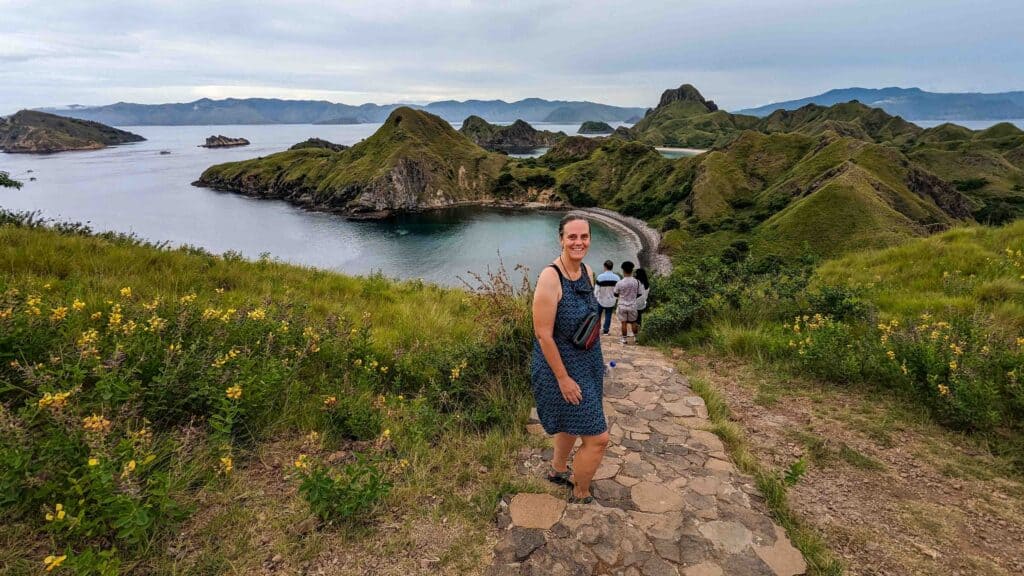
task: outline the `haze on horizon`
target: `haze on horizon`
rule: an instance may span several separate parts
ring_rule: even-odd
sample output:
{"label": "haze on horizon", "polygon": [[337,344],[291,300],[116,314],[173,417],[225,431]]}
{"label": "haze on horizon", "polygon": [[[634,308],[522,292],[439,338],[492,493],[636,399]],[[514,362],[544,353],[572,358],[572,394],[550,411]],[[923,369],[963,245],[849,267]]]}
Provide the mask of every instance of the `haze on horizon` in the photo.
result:
{"label": "haze on horizon", "polygon": [[736,1],[635,2],[573,1],[553,5],[537,0],[506,2],[415,0],[332,3],[306,0],[208,3],[191,0],[87,3],[58,0],[43,2],[0,0],[5,26],[0,48],[0,115],[23,108],[83,104],[184,102],[204,97],[320,99],[349,104],[478,99],[516,100],[528,97],[592,101],[627,106],[652,106],[663,89],[690,82],[725,109],[736,109],[818,94],[832,88],[902,86],[941,92],[997,92],[1024,89],[1024,42],[1019,33],[1024,7],[1018,0],[932,1],[839,1],[826,3],[798,0],[755,3]]}

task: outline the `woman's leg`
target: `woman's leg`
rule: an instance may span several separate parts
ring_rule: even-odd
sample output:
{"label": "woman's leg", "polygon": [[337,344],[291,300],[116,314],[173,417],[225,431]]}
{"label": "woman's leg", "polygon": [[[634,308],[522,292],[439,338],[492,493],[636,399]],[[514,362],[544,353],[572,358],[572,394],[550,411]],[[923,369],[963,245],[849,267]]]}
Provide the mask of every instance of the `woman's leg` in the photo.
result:
{"label": "woman's leg", "polygon": [[601,434],[582,437],[583,444],[575,456],[573,474],[571,480],[574,484],[574,496],[581,498],[591,495],[590,488],[591,482],[602,460],[609,441],[608,431]]}
{"label": "woman's leg", "polygon": [[555,471],[559,472],[563,472],[567,470],[567,466],[568,458],[574,446],[578,436],[571,435],[563,432],[554,435],[553,439],[554,451],[551,464]]}

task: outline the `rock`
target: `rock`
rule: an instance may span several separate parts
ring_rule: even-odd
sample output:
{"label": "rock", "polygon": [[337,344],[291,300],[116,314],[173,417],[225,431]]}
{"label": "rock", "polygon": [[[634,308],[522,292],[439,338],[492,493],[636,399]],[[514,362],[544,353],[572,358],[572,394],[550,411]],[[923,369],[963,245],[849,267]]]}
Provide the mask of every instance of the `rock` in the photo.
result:
{"label": "rock", "polygon": [[711,562],[702,562],[702,563],[685,569],[683,573],[684,576],[723,576],[723,571],[718,565]]}
{"label": "rock", "polygon": [[513,526],[524,528],[536,528],[546,530],[552,527],[561,517],[566,505],[565,501],[546,494],[519,493],[512,498],[509,508]]}
{"label": "rock", "polygon": [[699,532],[712,543],[715,548],[730,554],[736,554],[741,552],[752,544],[752,534],[747,528],[737,522],[712,521],[700,526]]}
{"label": "rock", "polygon": [[553,146],[567,136],[561,132],[539,131],[523,120],[517,120],[509,126],[494,125],[475,115],[471,115],[464,120],[459,131],[484,149],[509,153],[528,153],[540,148]]}
{"label": "rock", "polygon": [[781,527],[775,526],[776,541],[772,547],[755,546],[754,549],[757,556],[772,569],[776,576],[793,576],[806,573],[807,567],[806,563],[801,553],[793,547],[787,535]]}
{"label": "rock", "polygon": [[606,462],[603,462],[594,475],[593,480],[600,480],[612,478],[617,475],[620,469],[620,465]]}
{"label": "rock", "polygon": [[220,135],[213,136],[207,137],[205,143],[200,147],[209,148],[214,148],[233,147],[249,145],[250,143],[246,138],[233,138]]}
{"label": "rock", "polygon": [[658,513],[667,512],[671,510],[681,510],[683,506],[683,498],[678,492],[674,491],[663,485],[649,482],[642,482],[631,487],[631,496],[633,501],[641,511]]}
{"label": "rock", "polygon": [[510,540],[513,556],[516,561],[522,561],[529,557],[535,550],[545,544],[545,539],[543,531],[538,529],[529,529],[516,527],[511,530],[506,538]]}

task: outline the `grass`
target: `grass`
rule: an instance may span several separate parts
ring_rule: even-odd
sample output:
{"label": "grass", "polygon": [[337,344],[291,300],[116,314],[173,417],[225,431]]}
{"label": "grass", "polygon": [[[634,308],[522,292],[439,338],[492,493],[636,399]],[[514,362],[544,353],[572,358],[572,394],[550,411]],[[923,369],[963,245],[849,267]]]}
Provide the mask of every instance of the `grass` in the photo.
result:
{"label": "grass", "polygon": [[[786,485],[779,474],[762,466],[747,446],[743,430],[729,419],[729,409],[726,401],[707,381],[691,373],[689,379],[691,388],[704,399],[708,409],[711,430],[723,441],[731,457],[741,471],[754,477],[758,488],[763,496],[772,515],[786,531],[792,543],[803,555],[808,565],[808,573],[812,575],[839,575],[843,573],[842,563],[830,552],[822,537],[793,513],[788,506]],[[682,372],[687,366],[680,366]]]}
{"label": "grass", "polygon": [[[478,292],[444,289],[419,282],[393,282],[378,276],[354,278],[272,262],[213,256],[194,249],[163,249],[111,234],[93,236],[73,227],[55,230],[7,216],[0,230],[0,416],[2,458],[16,464],[0,475],[0,508],[8,520],[0,530],[5,570],[15,573],[36,570],[45,555],[67,554],[65,566],[83,572],[147,566],[150,572],[258,569],[251,554],[263,547],[254,537],[267,537],[290,564],[318,555],[323,549],[373,550],[384,525],[443,514],[452,518],[452,548],[442,556],[441,565],[466,566],[480,558],[483,532],[500,493],[515,487],[507,464],[527,441],[520,428],[529,404],[522,361],[530,338],[527,297],[513,295],[506,280],[493,279]],[[295,488],[308,471],[291,465],[300,451],[309,457],[309,471],[323,466],[336,479],[360,452],[391,488],[370,494],[370,505],[353,518],[322,518],[323,530],[296,540],[286,534],[287,521],[253,518],[254,509],[299,520],[310,510]],[[85,517],[57,531],[42,515],[58,503]],[[181,527],[190,535],[191,554],[181,561],[163,557]],[[266,469],[268,446],[287,446],[274,468]],[[144,524],[130,535],[112,528],[135,516]],[[254,485],[281,495],[269,500],[252,491]],[[90,429],[92,414],[108,423]],[[71,393],[58,401],[43,398],[63,391]]]}

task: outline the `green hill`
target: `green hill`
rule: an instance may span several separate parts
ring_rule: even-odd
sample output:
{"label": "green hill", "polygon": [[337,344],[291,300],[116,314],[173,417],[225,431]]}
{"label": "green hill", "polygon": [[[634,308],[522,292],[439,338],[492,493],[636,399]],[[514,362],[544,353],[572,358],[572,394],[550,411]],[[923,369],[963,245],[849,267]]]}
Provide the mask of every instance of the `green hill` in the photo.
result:
{"label": "green hill", "polygon": [[107,146],[146,140],[141,136],[96,122],[73,119],[42,112],[23,110],[5,118],[0,118],[0,151],[15,153],[48,153],[65,151],[101,149]]}
{"label": "green hill", "polygon": [[525,121],[517,120],[509,126],[494,125],[477,116],[468,116],[458,131],[478,145],[488,150],[510,153],[526,153],[542,147],[551,147],[566,136],[563,132],[538,131]]}
{"label": "green hill", "polygon": [[380,129],[367,139],[343,151],[335,152],[324,149],[298,149],[251,160],[216,165],[206,170],[195,184],[262,197],[281,198],[297,204],[359,216],[381,216],[396,212],[421,210],[490,200],[495,178],[507,160],[504,156],[487,152],[456,131],[445,120],[425,112],[404,107],[394,110]]}
{"label": "green hill", "polygon": [[767,133],[778,132],[793,132],[811,135],[832,131],[844,136],[848,136],[876,142],[886,142],[919,134],[923,129],[897,116],[892,116],[879,108],[872,108],[855,101],[832,105],[828,107],[810,104],[793,111],[778,110],[761,120],[756,129]]}

